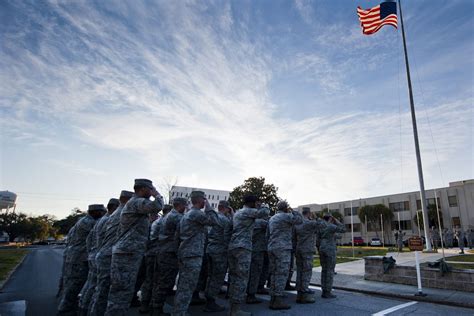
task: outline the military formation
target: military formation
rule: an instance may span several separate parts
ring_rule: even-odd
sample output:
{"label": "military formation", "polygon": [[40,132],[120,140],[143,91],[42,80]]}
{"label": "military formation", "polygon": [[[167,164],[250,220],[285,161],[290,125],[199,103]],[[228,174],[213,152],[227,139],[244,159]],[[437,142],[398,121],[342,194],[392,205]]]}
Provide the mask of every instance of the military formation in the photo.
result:
{"label": "military formation", "polygon": [[[302,212],[293,211],[285,200],[278,202],[274,213],[254,195],[246,195],[242,202],[243,207],[234,212],[227,201],[220,201],[216,210],[210,206],[203,191],[193,191],[188,198],[177,197],[167,206],[151,181],[146,179],[135,179],[134,192],[123,190],[118,199],[110,199],[106,207],[100,204],[90,205],[86,216],[80,219],[71,229],[68,234],[59,293],[58,315],[107,315],[112,316],[127,315],[130,306],[139,306],[139,312],[153,316],[170,315],[164,312],[165,301],[173,300],[172,315],[187,315],[189,306],[202,304],[205,312],[225,312],[225,307],[218,304],[216,299],[221,294],[230,300],[230,308],[226,313],[232,316],[252,315],[243,310],[243,304],[256,304],[261,303],[256,294],[270,295],[269,309],[284,310],[292,307],[283,301],[287,290],[297,290],[296,303],[305,304],[316,303],[315,292],[309,288],[314,256],[318,248],[322,269],[321,276],[322,298],[328,299],[333,298],[332,287],[336,255],[336,236],[345,230],[344,225],[328,214],[317,220],[307,209]],[[294,262],[296,266],[296,289],[289,282],[292,276]]]}

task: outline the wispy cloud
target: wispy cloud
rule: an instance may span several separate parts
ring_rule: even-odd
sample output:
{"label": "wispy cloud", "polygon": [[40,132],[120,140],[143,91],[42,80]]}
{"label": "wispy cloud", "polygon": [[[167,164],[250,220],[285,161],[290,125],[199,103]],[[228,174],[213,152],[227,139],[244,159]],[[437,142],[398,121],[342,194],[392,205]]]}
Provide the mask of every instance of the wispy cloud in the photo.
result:
{"label": "wispy cloud", "polygon": [[[299,120],[278,116],[278,105],[272,102],[269,87],[276,74],[285,70],[314,83],[315,87],[332,95],[349,93],[357,85],[346,76],[351,66],[347,59],[331,59],[329,53],[337,43],[328,34],[344,34],[343,29],[335,27],[311,39],[321,44],[321,53],[302,50],[294,56],[282,56],[272,51],[263,35],[253,35],[242,20],[237,20],[230,5],[183,2],[164,2],[154,6],[139,2],[103,2],[93,9],[87,4],[46,3],[47,13],[40,11],[37,5],[12,3],[23,16],[21,31],[3,31],[8,41],[0,52],[2,105],[14,119],[23,124],[22,131],[15,130],[11,133],[20,143],[35,135],[52,141],[64,132],[71,142],[123,152],[135,152],[140,159],[133,164],[146,166],[152,177],[178,176],[180,184],[231,189],[248,176],[265,176],[279,187],[281,194],[295,204],[385,193],[399,190],[400,150],[403,156],[406,183],[416,183],[408,112],[404,111],[401,118],[397,112],[360,110],[348,103],[345,111],[309,117]],[[472,122],[469,118],[472,98],[452,101],[443,100],[433,105],[429,113],[435,128],[438,153],[444,167],[449,168],[448,160],[461,148],[472,143]],[[51,164],[84,175],[96,175],[105,180],[107,173],[92,167],[92,163],[52,159]],[[358,51],[362,54],[367,44],[359,44],[354,32],[340,37],[341,51],[354,61]],[[425,151],[424,159],[429,181],[436,177],[430,174],[436,167],[432,149],[427,146],[427,126],[421,121],[420,132]],[[309,3],[296,0],[295,5],[307,23],[313,23]],[[402,118],[402,145],[400,149],[400,120]],[[374,109],[385,101],[375,100]],[[346,52],[355,45],[351,53]]]}

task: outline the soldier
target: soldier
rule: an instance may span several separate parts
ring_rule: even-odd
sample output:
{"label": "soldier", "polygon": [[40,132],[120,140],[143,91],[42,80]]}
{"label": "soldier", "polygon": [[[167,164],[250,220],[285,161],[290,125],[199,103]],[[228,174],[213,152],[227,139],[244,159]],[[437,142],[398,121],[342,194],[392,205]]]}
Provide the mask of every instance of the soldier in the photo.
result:
{"label": "soldier", "polygon": [[292,239],[292,249],[291,253],[289,271],[287,281],[285,287],[285,291],[295,291],[296,287],[291,285],[291,280],[293,276],[294,270],[295,257],[296,247],[296,233],[293,226]]}
{"label": "soldier", "polygon": [[314,291],[310,290],[309,286],[312,274],[313,262],[315,251],[316,237],[326,225],[325,222],[319,219],[315,220],[310,219],[311,214],[310,210],[304,209],[302,212],[303,222],[295,226],[297,244],[295,257],[296,257],[297,274],[296,283],[297,294],[296,303],[315,303]]}
{"label": "soldier", "polygon": [[218,208],[218,218],[217,225],[212,226],[208,235],[208,242],[206,251],[208,264],[208,278],[205,292],[206,300],[206,305],[204,311],[209,312],[219,312],[225,310],[225,308],[216,304],[215,299],[219,292],[224,281],[228,266],[227,257],[228,247],[232,233],[232,223],[228,216],[231,211],[228,201],[219,201]]}
{"label": "soldier", "polygon": [[[255,223],[252,236],[252,254],[251,261],[250,272],[247,291],[247,295],[246,304],[257,304],[263,302],[255,297],[258,290],[259,283],[263,270],[264,261],[265,253],[267,250],[267,243],[266,232],[268,224],[268,217],[266,218],[260,218],[255,220]],[[270,210],[268,205],[261,205],[260,208],[266,208],[269,214]]]}
{"label": "soldier", "polygon": [[445,229],[445,243],[447,248],[452,248],[453,246],[453,234],[452,230],[448,228],[449,229]]}
{"label": "soldier", "polygon": [[336,244],[335,235],[338,233],[345,233],[345,226],[332,216],[326,213],[323,218],[327,223],[326,227],[321,231],[319,239],[319,252],[322,271],[321,272],[321,276],[322,298],[335,298],[336,296],[331,293],[332,289],[334,272],[336,261]]}
{"label": "soldier", "polygon": [[88,206],[88,214],[77,222],[73,228],[74,232],[68,241],[67,256],[64,263],[63,290],[60,302],[58,308],[58,315],[75,315],[77,311],[77,297],[87,279],[88,271],[88,258],[86,246],[86,240],[89,233],[95,225],[97,219],[103,216],[105,212],[105,207],[101,204],[93,204]]}
{"label": "soldier", "polygon": [[440,241],[440,237],[439,232],[434,225],[433,227],[432,225],[430,232],[431,241],[433,248],[433,250],[437,251],[438,250],[438,246]]}
{"label": "soldier", "polygon": [[[163,200],[161,196],[155,188],[150,180],[146,179],[136,179],[134,187],[135,195],[131,198],[123,209],[120,218],[120,224],[118,232],[119,236],[112,250],[112,255],[110,281],[110,287],[105,315],[111,316],[126,315],[130,304],[133,298],[135,289],[132,285],[136,283],[138,272],[146,250],[146,244],[148,239],[149,225],[148,215],[153,213],[157,214],[163,208]],[[154,197],[154,201],[148,200],[152,196]]]}
{"label": "soldier", "polygon": [[163,217],[162,227],[158,239],[158,245],[159,253],[155,265],[155,273],[152,296],[152,300],[153,316],[167,315],[163,312],[163,309],[167,294],[171,292],[174,286],[178,272],[178,260],[177,255],[179,244],[176,234],[188,202],[186,198],[174,198],[173,203],[173,209]]}
{"label": "soldier", "polygon": [[110,284],[110,269],[112,253],[112,247],[115,243],[117,239],[117,230],[119,226],[121,212],[124,206],[133,195],[133,192],[123,190],[120,194],[118,208],[106,220],[104,224],[105,227],[99,232],[99,236],[104,236],[98,238],[99,246],[98,244],[98,249],[95,259],[97,267],[97,282],[95,290],[93,294],[89,308],[89,315],[101,316],[104,315],[107,304],[107,301]]}
{"label": "soldier", "polygon": [[458,226],[456,233],[456,237],[458,241],[458,245],[460,249],[460,254],[464,254],[465,240],[465,235],[463,229]]}
{"label": "soldier", "polygon": [[271,293],[270,309],[277,310],[292,308],[283,302],[284,291],[287,280],[293,246],[292,238],[294,225],[301,224],[302,220],[301,214],[295,211],[291,211],[286,201],[280,201],[277,205],[277,212],[269,221],[267,233],[269,235],[268,252],[270,264],[271,278],[271,284],[270,295]]}
{"label": "soldier", "polygon": [[241,310],[241,306],[244,302],[246,297],[246,291],[249,275],[252,251],[252,237],[255,220],[258,218],[264,218],[268,217],[268,208],[257,209],[256,205],[258,201],[257,197],[253,195],[248,195],[244,197],[244,207],[236,212],[233,219],[233,230],[231,240],[229,244],[229,277],[230,281],[229,290],[229,294],[231,305],[230,316],[245,316],[251,314]]}
{"label": "soldier", "polygon": [[474,229],[469,229],[467,234],[468,238],[468,244],[470,249],[472,249],[474,246]]}
{"label": "soldier", "polygon": [[79,302],[79,316],[86,315],[95,289],[97,278],[97,267],[95,257],[99,248],[98,247],[100,244],[100,239],[103,238],[103,233],[100,237],[99,234],[104,226],[108,218],[117,208],[119,204],[119,200],[115,198],[111,198],[107,205],[107,213],[98,220],[89,234],[86,240],[86,247],[88,254],[88,263],[89,267],[88,276],[87,280],[82,289]]}
{"label": "soldier", "polygon": [[399,230],[395,233],[395,238],[397,243],[398,251],[401,252],[403,251],[403,236],[406,234]]}
{"label": "soldier", "polygon": [[145,279],[141,287],[141,304],[139,310],[140,313],[148,313],[150,310],[150,305],[152,296],[153,284],[155,277],[155,265],[156,257],[159,252],[159,240],[158,240],[161,228],[163,224],[163,220],[165,215],[169,213],[174,206],[167,204],[163,208],[162,213],[163,213],[162,217],[153,221],[150,230],[150,237],[147,246],[147,250],[145,256],[145,267],[146,265]]}
{"label": "soldier", "polygon": [[[173,315],[178,316],[183,316],[187,314],[187,310],[198,282],[204,253],[204,244],[205,234],[208,226],[216,225],[218,221],[217,218],[217,213],[213,210],[205,197],[205,193],[201,191],[194,191],[190,193],[192,207],[183,217],[180,223],[178,233],[180,243],[178,251],[179,277],[177,286],[177,290],[174,301],[174,310]],[[205,208],[204,214],[200,209]]]}

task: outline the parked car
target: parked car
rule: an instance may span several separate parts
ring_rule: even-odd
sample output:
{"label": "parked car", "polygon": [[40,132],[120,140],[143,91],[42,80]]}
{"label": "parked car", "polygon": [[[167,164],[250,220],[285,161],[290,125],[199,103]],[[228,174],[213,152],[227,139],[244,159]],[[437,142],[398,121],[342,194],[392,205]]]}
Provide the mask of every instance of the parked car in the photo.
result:
{"label": "parked car", "polygon": [[382,246],[382,242],[381,242],[380,238],[372,238],[369,244],[371,246]]}
{"label": "parked car", "polygon": [[364,245],[364,241],[362,237],[354,237],[353,239],[355,247],[356,246],[362,246]]}

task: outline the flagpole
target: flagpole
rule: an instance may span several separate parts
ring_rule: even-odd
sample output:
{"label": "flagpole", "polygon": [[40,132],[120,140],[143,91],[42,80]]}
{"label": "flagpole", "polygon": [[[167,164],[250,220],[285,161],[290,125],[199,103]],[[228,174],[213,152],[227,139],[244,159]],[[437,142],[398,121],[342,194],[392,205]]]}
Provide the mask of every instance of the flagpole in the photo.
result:
{"label": "flagpole", "polygon": [[421,157],[420,153],[418,136],[416,119],[414,101],[410,73],[406,42],[402,12],[401,2],[402,1],[398,0],[399,7],[403,41],[405,61],[406,66],[407,78],[409,94],[411,113],[413,129],[416,155],[417,163],[418,174],[420,189],[422,212],[423,216],[424,232],[426,243],[426,251],[432,251],[431,244],[427,241],[429,240],[428,231],[428,212],[426,202],[426,196],[425,192],[423,175]]}

